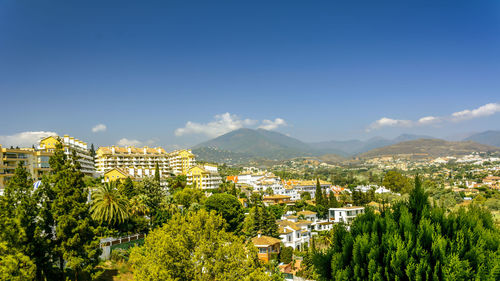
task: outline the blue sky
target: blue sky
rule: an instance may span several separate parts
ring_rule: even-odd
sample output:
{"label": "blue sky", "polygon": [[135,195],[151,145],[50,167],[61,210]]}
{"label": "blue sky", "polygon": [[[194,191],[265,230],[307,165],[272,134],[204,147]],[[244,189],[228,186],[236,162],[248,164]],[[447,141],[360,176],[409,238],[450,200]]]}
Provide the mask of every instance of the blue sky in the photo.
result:
{"label": "blue sky", "polygon": [[393,137],[405,132],[445,137],[492,129],[500,129],[500,1],[162,1],[63,1],[21,1],[7,0],[0,2],[0,87],[2,115],[0,119],[0,143],[25,142],[45,132],[68,134],[99,145],[126,144],[162,145],[168,148],[189,146],[235,128],[244,127],[273,129],[305,141],[358,138],[365,139],[375,136]]}

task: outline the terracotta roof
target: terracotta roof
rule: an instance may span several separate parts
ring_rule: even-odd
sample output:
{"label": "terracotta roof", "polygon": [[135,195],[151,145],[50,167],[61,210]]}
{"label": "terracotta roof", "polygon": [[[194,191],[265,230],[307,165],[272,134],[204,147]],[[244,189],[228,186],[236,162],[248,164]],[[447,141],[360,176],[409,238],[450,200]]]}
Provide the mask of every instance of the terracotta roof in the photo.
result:
{"label": "terracotta roof", "polygon": [[282,199],[290,199],[291,197],[292,196],[282,195],[272,195],[270,196],[264,196],[263,199],[264,200],[268,199],[266,200]]}
{"label": "terracotta roof", "polygon": [[304,210],[306,211],[301,211],[296,214],[300,216],[301,215],[307,216],[308,215],[316,215],[317,213],[312,211]]}
{"label": "terracotta roof", "polygon": [[283,227],[279,227],[278,232],[280,234],[287,234],[292,233],[292,231]]}
{"label": "terracotta roof", "polygon": [[289,227],[294,230],[297,231],[301,229],[300,227],[295,224],[295,223],[291,221],[283,220],[284,221],[280,221],[279,220],[278,225],[284,227]]}
{"label": "terracotta roof", "polygon": [[255,237],[251,239],[252,243],[256,246],[269,246],[277,244],[278,244],[282,241],[279,239],[267,236],[261,236],[259,237]]}
{"label": "terracotta roof", "polygon": [[305,220],[301,220],[299,221],[295,224],[300,225],[308,225],[313,223],[310,221]]}

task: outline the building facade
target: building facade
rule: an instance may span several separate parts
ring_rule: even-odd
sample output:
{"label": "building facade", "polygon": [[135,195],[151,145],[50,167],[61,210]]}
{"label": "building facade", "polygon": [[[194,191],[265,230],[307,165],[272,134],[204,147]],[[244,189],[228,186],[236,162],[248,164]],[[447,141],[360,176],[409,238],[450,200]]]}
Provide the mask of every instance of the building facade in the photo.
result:
{"label": "building facade", "polygon": [[203,166],[196,166],[189,169],[186,174],[187,180],[187,184],[195,186],[196,188],[205,189],[211,189],[218,188],[222,181],[220,176],[218,172],[217,166],[207,164]]}
{"label": "building facade", "polygon": [[69,156],[76,154],[78,163],[80,164],[80,170],[85,174],[91,176],[95,176],[96,171],[95,168],[94,159],[88,146],[87,147],[87,143],[70,136],[64,135],[62,139],[57,136],[52,136],[41,139],[37,147],[37,151],[53,154],[57,144],[61,143],[63,147],[64,153]]}
{"label": "building facade", "polygon": [[100,147],[96,153],[96,169],[98,173],[102,175],[107,171],[116,168],[125,171],[133,177],[140,178],[154,175],[154,171],[157,163],[160,171],[160,177],[166,177],[172,174],[177,175],[182,174],[186,174],[189,169],[195,165],[195,157],[190,150],[179,150],[168,153],[161,147],[151,148],[146,146],[141,148],[130,146],[124,147],[112,146],[110,147]]}

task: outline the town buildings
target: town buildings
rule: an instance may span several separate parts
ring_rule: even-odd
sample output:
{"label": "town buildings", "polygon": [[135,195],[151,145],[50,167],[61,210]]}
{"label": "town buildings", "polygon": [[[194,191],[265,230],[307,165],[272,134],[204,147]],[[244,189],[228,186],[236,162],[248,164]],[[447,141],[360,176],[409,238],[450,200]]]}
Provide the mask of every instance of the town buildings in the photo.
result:
{"label": "town buildings", "polygon": [[50,171],[49,159],[54,153],[57,143],[61,143],[65,154],[69,156],[75,154],[80,165],[80,169],[85,175],[94,176],[95,172],[93,159],[86,143],[65,134],[62,139],[57,136],[51,136],[40,140],[36,147],[28,148],[7,148],[0,146],[0,191],[4,188],[6,183],[14,174],[15,169],[20,161],[30,173],[33,180],[40,180],[42,176]]}
{"label": "town buildings", "polygon": [[259,234],[258,236],[251,239],[251,240],[253,244],[258,250],[258,257],[261,261],[268,262],[273,258],[273,254],[275,257],[274,256],[275,259],[280,252],[280,239],[274,238],[275,237],[264,236]]}
{"label": "town buildings", "polygon": [[337,223],[343,222],[341,223],[351,224],[351,223],[356,217],[357,216],[364,213],[364,207],[362,207],[352,206],[352,207],[330,208],[328,213],[329,221]]}
{"label": "town buildings", "polygon": [[[36,149],[37,151],[50,153],[52,155],[58,143],[62,144],[63,149],[65,154],[69,156],[75,154],[80,165],[80,170],[85,174],[89,176],[94,176],[95,172],[95,166],[93,157],[87,143],[70,136],[65,135],[61,138],[54,136],[46,137],[40,141]],[[48,162],[48,158],[44,158],[42,162]]]}
{"label": "town buildings", "polygon": [[187,185],[192,185],[197,188],[202,189],[211,189],[218,188],[222,181],[220,176],[218,173],[218,169],[216,165],[206,164],[202,166],[196,166],[192,167],[188,170],[186,174],[187,180]]}

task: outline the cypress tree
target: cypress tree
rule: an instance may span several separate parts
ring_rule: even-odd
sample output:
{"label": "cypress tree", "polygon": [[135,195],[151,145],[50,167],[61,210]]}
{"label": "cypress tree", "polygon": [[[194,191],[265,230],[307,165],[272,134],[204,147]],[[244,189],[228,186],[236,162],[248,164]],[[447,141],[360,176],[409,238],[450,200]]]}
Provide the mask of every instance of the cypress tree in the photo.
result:
{"label": "cypress tree", "polygon": [[158,183],[160,183],[160,172],[158,163],[156,163],[155,167],[155,171],[154,180]]}
{"label": "cypress tree", "polygon": [[79,163],[73,159],[68,159],[62,149],[62,145],[58,142],[54,155],[50,158],[49,163],[52,169],[52,173],[46,180],[44,192],[47,201],[44,207],[48,208],[45,212],[44,216],[47,222],[52,222],[52,227],[54,235],[53,239],[53,254],[55,259],[59,263],[61,278],[64,274],[65,265],[73,270],[76,279],[83,273],[93,273],[95,266],[99,263],[98,258],[100,254],[99,243],[95,236],[96,232],[94,225],[89,212],[89,204],[87,204],[87,196],[88,192],[83,181],[84,174],[79,170]]}
{"label": "cypress tree", "polygon": [[324,202],[322,189],[320,184],[319,177],[317,180],[316,186],[315,201],[317,206],[319,205],[324,206]]}

